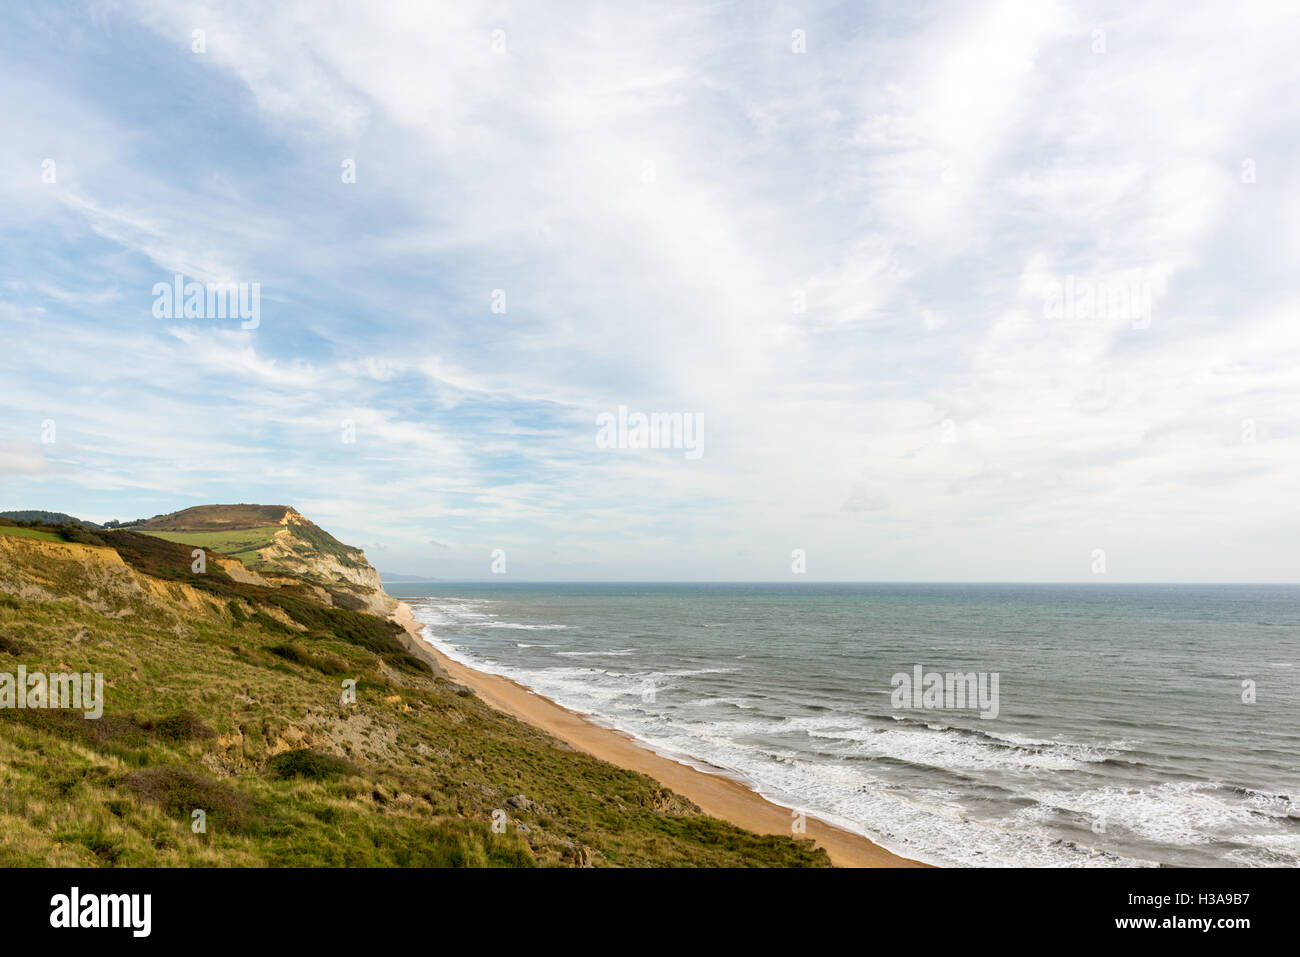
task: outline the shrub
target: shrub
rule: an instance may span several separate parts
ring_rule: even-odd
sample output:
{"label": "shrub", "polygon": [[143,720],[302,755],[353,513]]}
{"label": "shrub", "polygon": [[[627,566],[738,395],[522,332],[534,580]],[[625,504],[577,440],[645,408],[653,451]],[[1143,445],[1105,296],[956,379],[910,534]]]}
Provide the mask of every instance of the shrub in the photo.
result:
{"label": "shrub", "polygon": [[223,783],[184,768],[168,766],[156,766],[132,773],[125,778],[124,785],[142,799],[161,806],[168,814],[189,820],[192,810],[204,810],[210,828],[217,826],[233,832],[246,831],[253,822],[253,802],[248,796]]}
{"label": "shrub", "polygon": [[15,656],[24,654],[27,650],[24,644],[16,640],[0,634],[0,651]]}
{"label": "shrub", "polygon": [[65,709],[23,709],[9,712],[11,719],[22,723],[39,731],[97,746],[106,745],[116,745],[133,749],[147,746],[147,741],[143,727],[131,717],[105,714],[98,720],[86,720],[80,711]]}
{"label": "shrub", "polygon": [[67,542],[104,547],[109,545],[103,538],[92,532],[82,524],[74,522],[66,522],[54,526],[54,530]]}
{"label": "shrub", "polygon": [[266,630],[271,632],[286,633],[292,633],[292,629],[281,621],[259,610],[252,613],[251,620]]}
{"label": "shrub", "polygon": [[160,737],[171,741],[194,740],[204,740],[216,737],[216,732],[202,721],[198,716],[186,709],[175,714],[161,719],[144,722],[143,727]]}
{"label": "shrub", "polygon": [[270,647],[266,649],[271,653],[287,660],[318,670],[327,675],[336,675],[345,674],[349,670],[347,662],[339,656],[328,652],[314,653],[295,643],[288,643]]}
{"label": "shrub", "polygon": [[310,749],[299,749],[280,753],[272,758],[267,765],[267,769],[273,776],[284,780],[301,777],[311,780],[323,780],[347,774],[354,774],[358,771],[352,763],[339,757]]}

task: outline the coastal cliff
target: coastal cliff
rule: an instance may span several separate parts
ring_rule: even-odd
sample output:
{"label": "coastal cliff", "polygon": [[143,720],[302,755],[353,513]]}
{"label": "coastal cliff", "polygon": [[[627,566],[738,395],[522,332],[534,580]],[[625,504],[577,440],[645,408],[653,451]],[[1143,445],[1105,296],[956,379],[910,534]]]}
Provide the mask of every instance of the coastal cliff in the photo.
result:
{"label": "coastal cliff", "polygon": [[361,552],[338,542],[291,508],[276,506],[208,506],[111,529],[0,522],[0,674],[102,676],[102,717],[90,720],[80,711],[0,702],[0,759],[7,781],[0,793],[0,866],[827,866],[829,858],[809,841],[754,833],[708,815],[649,776],[610,765],[492,707],[447,675],[388,615],[395,606]]}
{"label": "coastal cliff", "polygon": [[131,526],[134,530],[175,541],[209,548],[237,557],[250,569],[266,572],[279,572],[314,581],[349,584],[365,589],[382,590],[380,575],[368,562],[362,550],[342,543],[290,506],[234,505],[205,505],[153,518]]}

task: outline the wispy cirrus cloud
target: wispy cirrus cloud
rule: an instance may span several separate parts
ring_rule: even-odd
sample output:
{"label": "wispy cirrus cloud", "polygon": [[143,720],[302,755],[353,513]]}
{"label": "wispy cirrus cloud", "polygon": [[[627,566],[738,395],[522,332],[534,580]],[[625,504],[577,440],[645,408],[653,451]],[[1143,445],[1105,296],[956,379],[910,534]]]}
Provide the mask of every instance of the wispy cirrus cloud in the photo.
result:
{"label": "wispy cirrus cloud", "polygon": [[[811,578],[1087,578],[1091,549],[1106,547],[1117,578],[1294,580],[1297,568],[1276,530],[1296,527],[1295,300],[1296,132],[1287,106],[1300,74],[1288,42],[1297,20],[1287,4],[1244,2],[1231,17],[1175,4],[995,3],[753,9],[736,5],[529,8],[410,3],[365,10],[304,4],[133,3],[5,13],[0,80],[20,91],[0,160],[7,265],[0,286],[5,351],[0,442],[35,443],[42,419],[58,422],[58,442],[39,449],[53,476],[10,470],[1,487],[8,504],[123,518],[211,500],[294,502],[347,539],[385,544],[389,571],[483,576],[491,547],[510,549],[512,574],[721,579],[787,577],[791,548],[808,550]],[[151,288],[177,271],[199,280],[259,281],[264,295],[260,328],[152,318]],[[595,417],[620,406],[702,414],[707,454],[695,462],[663,450],[597,449]],[[1067,284],[1139,289],[1151,306],[1147,321],[1053,317],[1044,302]],[[51,35],[75,37],[81,54],[70,67],[49,47]]]}

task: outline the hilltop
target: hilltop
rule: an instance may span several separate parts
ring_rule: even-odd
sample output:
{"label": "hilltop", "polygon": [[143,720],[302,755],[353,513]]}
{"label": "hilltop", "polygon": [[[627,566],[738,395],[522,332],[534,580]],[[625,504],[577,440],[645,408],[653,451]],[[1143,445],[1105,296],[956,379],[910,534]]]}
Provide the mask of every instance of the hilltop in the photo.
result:
{"label": "hilltop", "polygon": [[133,530],[168,540],[211,550],[237,558],[250,569],[284,573],[319,582],[343,583],[370,590],[383,588],[378,573],[367,561],[363,551],[344,544],[289,506],[240,504],[198,506],[143,521],[133,526]]}
{"label": "hilltop", "polygon": [[211,531],[239,529],[249,529],[283,524],[291,512],[297,514],[290,506],[238,504],[234,505],[200,505],[142,521],[136,528],[145,529]]}
{"label": "hilltop", "polygon": [[[333,548],[312,543],[314,525],[287,506],[209,506],[158,518],[154,527],[90,531],[79,525],[35,528],[0,523],[0,672],[103,674],[103,715],[97,721],[72,710],[0,709],[0,866],[827,866],[827,855],[806,841],[754,834],[709,816],[651,778],[604,763],[489,707],[448,675],[384,614],[382,590],[369,597],[351,577],[322,577]],[[275,527],[271,545],[256,548],[258,570],[214,550],[196,571],[192,545],[163,535],[240,534]],[[312,569],[311,577],[292,574],[266,556],[283,531],[316,550],[294,554]],[[327,537],[359,564],[362,553]]]}

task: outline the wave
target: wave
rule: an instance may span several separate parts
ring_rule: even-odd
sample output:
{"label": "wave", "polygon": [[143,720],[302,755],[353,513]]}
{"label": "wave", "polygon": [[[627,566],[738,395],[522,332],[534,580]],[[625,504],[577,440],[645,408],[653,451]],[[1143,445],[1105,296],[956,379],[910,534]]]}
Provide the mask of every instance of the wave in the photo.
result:
{"label": "wave", "polygon": [[[1116,735],[1076,741],[1032,731],[1049,723],[1051,708],[1021,709],[1015,730],[962,726],[923,712],[896,714],[846,707],[833,691],[802,691],[738,660],[733,647],[715,651],[731,665],[652,670],[656,650],[650,646],[623,666],[600,667],[597,659],[636,656],[637,648],[584,651],[570,647],[554,653],[574,665],[529,668],[484,659],[425,628],[429,640],[454,659],[478,669],[505,675],[571,709],[635,737],[659,753],[694,766],[724,771],[772,800],[859,832],[897,854],[942,865],[1001,866],[1141,866],[1159,862],[1189,865],[1295,866],[1300,864],[1300,810],[1291,794],[1249,788],[1171,772],[1151,736],[1167,726],[1149,718],[1142,722],[1105,719]],[[458,619],[440,603],[416,613],[426,625]],[[688,663],[710,657],[706,650],[679,653]],[[725,681],[699,678],[732,673]]]}
{"label": "wave", "polygon": [[595,651],[583,651],[573,650],[561,651],[554,653],[558,656],[571,657],[623,657],[635,653],[636,649],[623,649],[621,650]]}
{"label": "wave", "polygon": [[480,627],[503,629],[538,631],[565,630],[569,626],[560,624],[532,624],[509,622],[491,621]]}
{"label": "wave", "polygon": [[720,705],[725,705],[744,710],[753,710],[755,706],[749,698],[731,697],[717,697],[715,698],[703,698],[691,700],[688,704],[697,707],[708,707]]}

